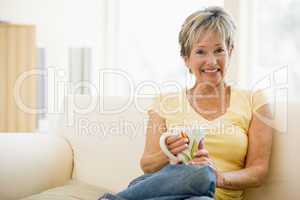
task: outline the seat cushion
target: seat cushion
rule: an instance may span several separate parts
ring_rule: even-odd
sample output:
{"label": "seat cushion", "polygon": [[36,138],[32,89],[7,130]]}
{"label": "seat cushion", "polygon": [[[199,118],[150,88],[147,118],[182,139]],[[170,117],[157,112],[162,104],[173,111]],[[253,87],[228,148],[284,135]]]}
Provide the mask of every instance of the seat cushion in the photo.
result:
{"label": "seat cushion", "polygon": [[77,199],[86,200],[97,200],[99,196],[107,192],[111,192],[109,190],[91,185],[81,182],[73,180],[71,181],[70,181],[65,185],[61,187],[57,187],[29,197],[22,199],[23,200],[79,200]]}

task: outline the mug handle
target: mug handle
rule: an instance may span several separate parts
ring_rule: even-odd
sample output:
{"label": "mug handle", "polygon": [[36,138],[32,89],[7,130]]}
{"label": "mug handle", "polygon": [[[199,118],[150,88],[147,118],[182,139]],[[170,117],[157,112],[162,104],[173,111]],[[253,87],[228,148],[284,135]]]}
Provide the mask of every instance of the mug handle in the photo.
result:
{"label": "mug handle", "polygon": [[171,132],[165,132],[167,133],[162,133],[162,135],[160,137],[160,145],[161,149],[171,161],[176,161],[174,162],[178,161],[178,159],[175,155],[171,153],[167,147],[166,142],[166,138],[170,136],[177,135],[179,135]]}

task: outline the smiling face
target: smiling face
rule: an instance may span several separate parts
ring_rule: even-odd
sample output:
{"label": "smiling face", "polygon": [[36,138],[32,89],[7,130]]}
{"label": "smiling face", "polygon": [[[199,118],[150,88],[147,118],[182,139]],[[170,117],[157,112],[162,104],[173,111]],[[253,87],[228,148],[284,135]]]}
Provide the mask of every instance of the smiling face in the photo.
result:
{"label": "smiling face", "polygon": [[192,47],[191,51],[189,56],[184,57],[185,63],[186,65],[195,76],[197,83],[206,84],[211,87],[219,85],[223,81],[226,69],[229,62],[230,57],[232,48],[229,49],[226,45],[225,40],[220,37],[218,33],[214,32],[204,32],[202,36]]}

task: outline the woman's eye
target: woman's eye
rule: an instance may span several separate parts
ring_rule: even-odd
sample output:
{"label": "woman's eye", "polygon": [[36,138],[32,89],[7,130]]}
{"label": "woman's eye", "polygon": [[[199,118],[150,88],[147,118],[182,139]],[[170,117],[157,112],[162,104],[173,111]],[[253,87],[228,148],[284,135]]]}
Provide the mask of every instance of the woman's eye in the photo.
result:
{"label": "woman's eye", "polygon": [[224,49],[223,48],[219,48],[214,52],[219,53],[225,52],[224,51]]}
{"label": "woman's eye", "polygon": [[205,53],[204,52],[203,50],[197,50],[196,53],[201,55]]}

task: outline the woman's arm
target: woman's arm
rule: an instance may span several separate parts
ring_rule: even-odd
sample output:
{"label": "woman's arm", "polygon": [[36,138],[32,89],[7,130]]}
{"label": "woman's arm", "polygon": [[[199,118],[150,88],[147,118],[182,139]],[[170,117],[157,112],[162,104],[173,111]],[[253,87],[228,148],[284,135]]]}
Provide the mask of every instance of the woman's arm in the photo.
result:
{"label": "woman's arm", "polygon": [[272,130],[271,126],[267,125],[267,121],[271,119],[271,114],[267,105],[265,105],[258,109],[257,113],[253,115],[249,130],[248,137],[248,149],[246,161],[245,168],[240,170],[228,172],[219,172],[215,167],[206,149],[197,150],[199,151],[196,154],[196,158],[189,162],[192,164],[202,165],[205,164],[210,165],[214,170],[217,176],[217,187],[227,189],[236,190],[240,190],[252,187],[257,187],[261,185],[263,181],[267,174],[269,167],[269,163],[271,151],[272,141]]}
{"label": "woman's arm", "polygon": [[140,165],[142,170],[146,173],[152,173],[158,171],[168,163],[169,161],[167,157],[161,150],[159,145],[159,141],[161,134],[161,133],[166,132],[166,124],[165,120],[156,113],[151,110],[147,113],[149,114],[149,119],[147,129],[146,141],[145,146],[144,152],[140,161]]}
{"label": "woman's arm", "polygon": [[261,185],[267,174],[268,173],[272,142],[272,127],[266,123],[271,119],[271,113],[268,105],[265,105],[260,108],[253,115],[248,134],[248,149],[245,167],[244,169],[236,171],[220,173],[218,179],[218,183],[217,187],[228,189],[237,190],[253,187],[257,187]]}

